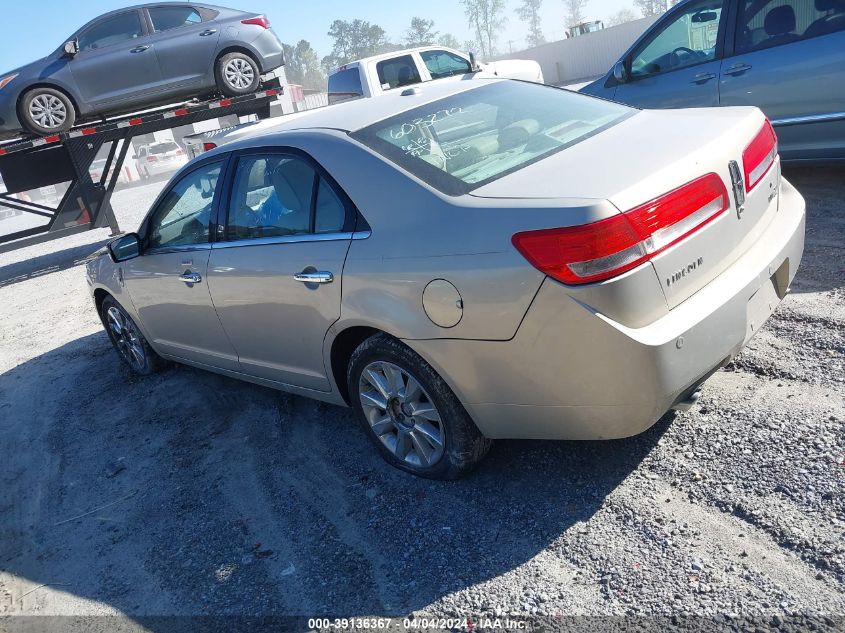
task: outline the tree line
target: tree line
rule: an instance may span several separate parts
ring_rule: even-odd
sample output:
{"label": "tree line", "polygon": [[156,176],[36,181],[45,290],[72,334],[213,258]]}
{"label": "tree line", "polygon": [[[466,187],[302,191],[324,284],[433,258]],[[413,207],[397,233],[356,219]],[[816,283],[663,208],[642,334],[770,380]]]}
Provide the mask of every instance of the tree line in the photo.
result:
{"label": "tree line", "polygon": [[[451,33],[442,33],[435,29],[434,21],[414,16],[399,42],[391,41],[383,27],[364,20],[333,20],[328,32],[333,44],[329,54],[321,58],[307,40],[301,40],[294,45],[284,44],[286,60],[286,74],[289,81],[309,89],[324,90],[328,73],[335,68],[351,61],[404,48],[437,44],[461,50],[476,52],[482,59],[495,55],[499,50],[499,38],[509,19],[505,0],[457,0],[462,5],[473,39],[462,43]],[[522,0],[513,13],[527,26],[526,46],[533,47],[545,43],[540,13],[544,0]],[[634,7],[624,8],[605,20],[608,27],[644,17],[659,15],[678,0],[633,0]],[[566,27],[583,23],[589,0],[561,0],[565,13]]]}

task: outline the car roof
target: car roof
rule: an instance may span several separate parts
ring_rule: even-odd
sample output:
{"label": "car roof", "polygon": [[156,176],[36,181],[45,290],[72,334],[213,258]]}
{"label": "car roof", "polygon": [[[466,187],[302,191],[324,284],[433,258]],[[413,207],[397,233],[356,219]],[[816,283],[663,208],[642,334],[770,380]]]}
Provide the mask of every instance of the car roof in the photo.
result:
{"label": "car roof", "polygon": [[299,113],[280,117],[277,125],[263,129],[251,139],[287,131],[318,128],[333,129],[348,132],[356,131],[405,111],[454,95],[494,83],[512,80],[493,78],[477,78],[467,81],[443,82],[430,82],[390,90],[376,98],[360,98]]}
{"label": "car roof", "polygon": [[467,55],[448,46],[429,45],[391,51],[349,62],[340,66],[329,73],[329,76],[333,75],[344,70],[366,64],[370,62],[382,60],[413,53],[414,52],[420,52],[430,50],[446,50],[463,56]]}

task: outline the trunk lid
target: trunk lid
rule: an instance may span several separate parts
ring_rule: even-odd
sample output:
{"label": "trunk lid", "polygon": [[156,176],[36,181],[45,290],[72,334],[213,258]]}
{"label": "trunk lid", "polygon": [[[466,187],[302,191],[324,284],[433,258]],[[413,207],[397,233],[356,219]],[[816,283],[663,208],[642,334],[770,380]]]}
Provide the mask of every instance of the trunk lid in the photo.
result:
{"label": "trunk lid", "polygon": [[777,212],[777,196],[780,173],[778,160],[750,192],[745,193],[745,201],[738,210],[729,164],[734,160],[743,174],[742,153],[765,123],[765,116],[756,108],[740,107],[678,110],[674,111],[643,111],[604,132],[475,190],[471,195],[483,198],[509,198],[519,191],[519,197],[543,199],[578,197],[609,200],[621,213],[630,210],[711,172],[718,175],[727,189],[730,208],[716,219],[654,257],[650,261],[671,310],[720,274],[753,244]]}

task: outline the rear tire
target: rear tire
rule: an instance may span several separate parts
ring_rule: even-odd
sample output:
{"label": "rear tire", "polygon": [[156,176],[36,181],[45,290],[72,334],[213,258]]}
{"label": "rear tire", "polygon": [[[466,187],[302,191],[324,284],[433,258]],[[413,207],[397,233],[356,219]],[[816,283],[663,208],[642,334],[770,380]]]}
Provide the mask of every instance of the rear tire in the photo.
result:
{"label": "rear tire", "polygon": [[26,92],[22,97],[19,108],[20,119],[26,131],[41,136],[47,136],[69,131],[75,123],[75,110],[70,100],[63,92],[51,88],[37,87]]}
{"label": "rear tire", "polygon": [[245,95],[257,91],[260,85],[260,71],[256,62],[248,55],[238,52],[233,52],[222,56],[215,65],[215,75],[218,88],[224,95],[231,97]]}
{"label": "rear tire", "polygon": [[411,349],[390,336],[379,334],[364,341],[353,353],[348,366],[347,383],[350,402],[366,432],[386,461],[395,467],[422,477],[445,480],[456,479],[470,472],[487,453],[493,442],[483,436],[450,388],[430,365]]}
{"label": "rear tire", "polygon": [[167,364],[151,347],[133,320],[114,298],[110,296],[104,299],[101,306],[101,318],[107,333],[121,360],[135,373],[139,375],[150,375],[159,371]]}

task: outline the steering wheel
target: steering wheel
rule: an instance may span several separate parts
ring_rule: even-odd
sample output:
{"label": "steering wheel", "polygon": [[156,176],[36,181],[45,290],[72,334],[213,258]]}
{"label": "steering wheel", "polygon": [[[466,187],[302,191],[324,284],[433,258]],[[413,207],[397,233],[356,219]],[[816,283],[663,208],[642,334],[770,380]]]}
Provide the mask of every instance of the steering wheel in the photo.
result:
{"label": "steering wheel", "polygon": [[681,59],[678,53],[683,53],[689,55],[693,57],[697,57],[699,56],[698,52],[686,47],[680,46],[673,50],[670,54],[669,62],[671,67],[675,67],[681,65]]}

